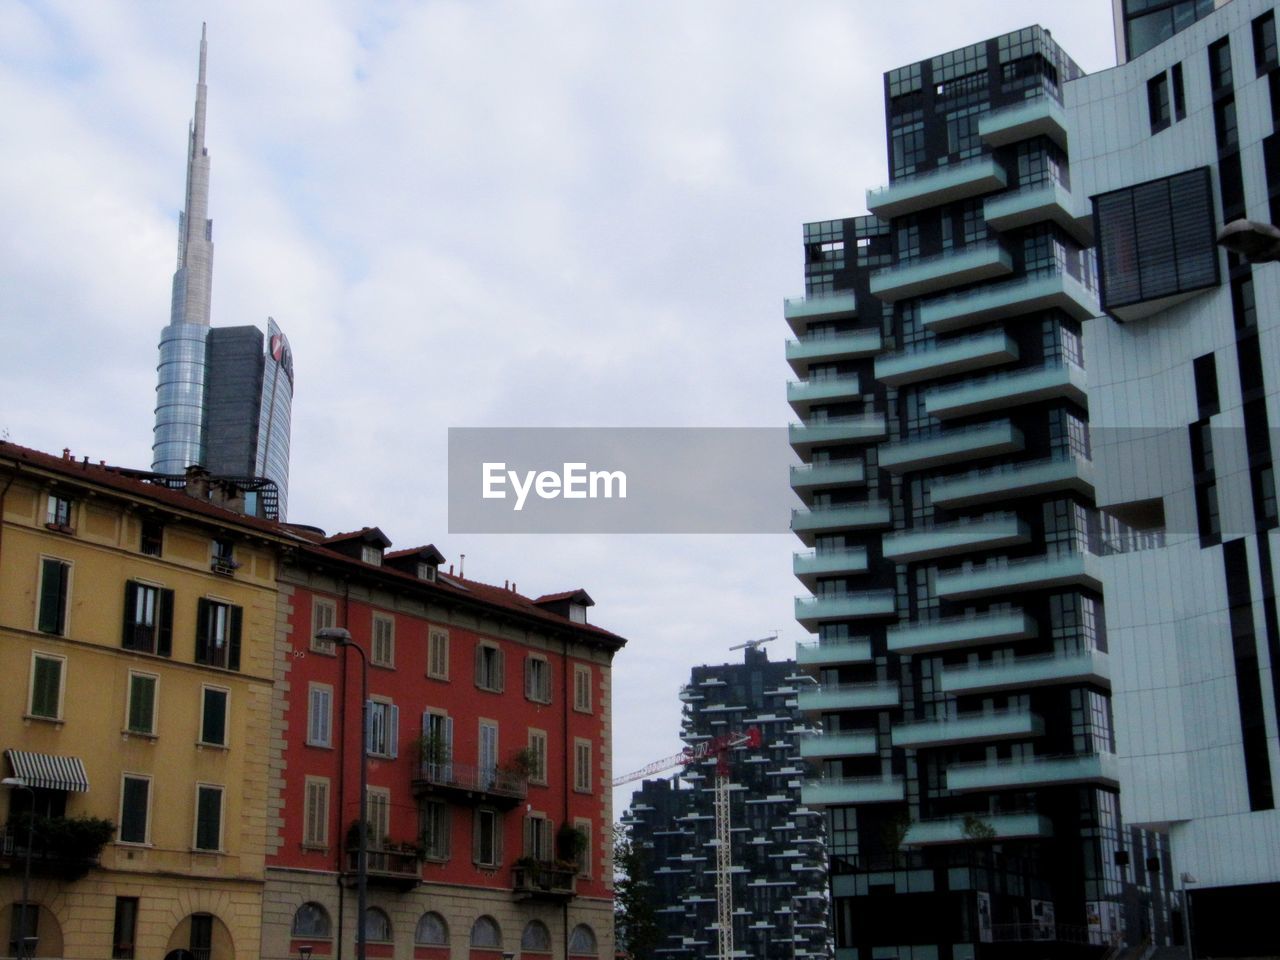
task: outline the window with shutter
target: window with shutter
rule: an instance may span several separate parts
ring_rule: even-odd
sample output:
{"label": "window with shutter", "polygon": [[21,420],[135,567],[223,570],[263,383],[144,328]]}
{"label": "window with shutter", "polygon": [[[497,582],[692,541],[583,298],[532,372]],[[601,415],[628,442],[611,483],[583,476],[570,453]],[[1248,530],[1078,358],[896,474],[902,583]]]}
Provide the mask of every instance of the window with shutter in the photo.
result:
{"label": "window with shutter", "polygon": [[125,649],[167,656],[171,654],[173,602],[173,590],[129,580],[125,585],[125,600],[122,645]]}
{"label": "window with shutter", "polygon": [[579,664],[574,666],[574,709],[580,712],[591,712],[592,708],[591,683],[592,674],[589,666]]}
{"label": "window with shutter", "polygon": [[328,845],[329,793],[330,784],[328,778],[307,777],[305,783],[303,845],[321,848]]}
{"label": "window with shutter", "polygon": [[371,663],[379,666],[390,667],[394,666],[394,622],[392,618],[375,614],[372,621]]}
{"label": "window with shutter", "polygon": [[478,866],[495,867],[499,865],[502,857],[501,846],[500,818],[497,811],[489,808],[477,808],[474,813],[473,828],[473,860]]}
{"label": "window with shutter", "polygon": [[150,778],[139,776],[125,775],[122,780],[121,805],[117,840],[122,843],[144,844],[148,842],[148,833]]}
{"label": "window with shutter", "polygon": [[550,703],[552,698],[552,688],[550,663],[543,657],[531,655],[525,658],[525,695],[527,699],[542,703]]}
{"label": "window with shutter", "polygon": [[136,673],[131,671],[129,675],[129,693],[126,728],[129,733],[150,736],[155,734],[155,707],[158,678],[153,674]]}
{"label": "window with shutter", "polygon": [[368,729],[367,750],[372,755],[388,758],[398,757],[398,708],[395,704],[378,700],[369,700],[366,706],[368,714]]}
{"label": "window with shutter", "polygon": [[29,695],[29,716],[53,720],[61,720],[65,663],[65,657],[36,653],[33,654]]}
{"label": "window with shutter", "polygon": [[447,680],[449,676],[449,635],[446,631],[433,629],[429,635],[428,676],[435,679]]}
{"label": "window with shutter", "polygon": [[37,625],[38,631],[54,635],[64,635],[66,630],[66,615],[71,565],[65,561],[49,558],[43,558],[41,566],[41,578]]}
{"label": "window with shutter", "polygon": [[499,693],[503,691],[503,650],[491,644],[481,644],[476,649],[476,686],[484,690]]}
{"label": "window with shutter", "polygon": [[220,851],[221,841],[223,787],[202,784],[197,786],[196,823],[194,845],[195,849],[203,851]]}
{"label": "window with shutter", "polygon": [[307,744],[311,746],[331,747],[332,711],[332,688],[328,685],[311,683],[308,689],[308,723]]}
{"label": "window with shutter", "polygon": [[202,664],[234,670],[239,670],[242,615],[242,607],[219,601],[201,597],[198,601],[195,662]]}
{"label": "window with shutter", "polygon": [[217,687],[203,686],[202,691],[202,706],[200,736],[200,742],[206,745],[227,746],[227,717],[229,701],[229,690]]}

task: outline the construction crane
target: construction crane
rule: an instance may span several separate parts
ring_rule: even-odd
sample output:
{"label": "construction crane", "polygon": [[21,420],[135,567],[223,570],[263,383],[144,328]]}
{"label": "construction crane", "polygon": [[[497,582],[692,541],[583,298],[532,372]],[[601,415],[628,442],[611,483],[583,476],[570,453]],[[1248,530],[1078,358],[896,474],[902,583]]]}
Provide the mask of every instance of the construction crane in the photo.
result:
{"label": "construction crane", "polygon": [[[758,748],[762,740],[759,728],[753,726],[744,732],[729,732],[686,748],[679,753],[653,762],[638,770],[613,780],[613,788],[680,766],[688,766],[703,760],[715,758],[716,766],[713,789],[716,859],[717,928],[720,960],[733,960],[733,930],[732,873],[728,755],[732,749],[744,746],[750,749]],[[757,645],[773,638],[753,642]]]}
{"label": "construction crane", "polygon": [[772,636],[748,641],[747,642],[735,645],[729,648],[730,651],[744,649],[756,650],[765,643],[772,642],[778,639],[776,630]]}

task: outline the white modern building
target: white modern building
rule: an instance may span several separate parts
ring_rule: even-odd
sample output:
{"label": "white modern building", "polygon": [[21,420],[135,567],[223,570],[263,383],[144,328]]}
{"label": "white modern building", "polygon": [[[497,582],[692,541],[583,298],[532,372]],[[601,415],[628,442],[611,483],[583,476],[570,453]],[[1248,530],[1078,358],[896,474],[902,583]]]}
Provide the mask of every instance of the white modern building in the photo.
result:
{"label": "white modern building", "polygon": [[[1184,4],[1187,22],[1156,44],[1138,43],[1126,64],[1066,84],[1064,94],[1074,193],[1093,198],[1102,309],[1108,315],[1084,324],[1096,503],[1136,532],[1102,557],[1118,770],[1126,822],[1168,833],[1177,885],[1186,892],[1193,957],[1280,955],[1280,929],[1271,913],[1280,902],[1280,729],[1280,625],[1275,596],[1277,508],[1270,423],[1280,420],[1280,268],[1229,254],[1213,242],[1223,224],[1243,218],[1268,223],[1280,220],[1280,60],[1277,55],[1274,0]],[[1136,9],[1179,6],[1117,1],[1118,23],[1132,31]]]}

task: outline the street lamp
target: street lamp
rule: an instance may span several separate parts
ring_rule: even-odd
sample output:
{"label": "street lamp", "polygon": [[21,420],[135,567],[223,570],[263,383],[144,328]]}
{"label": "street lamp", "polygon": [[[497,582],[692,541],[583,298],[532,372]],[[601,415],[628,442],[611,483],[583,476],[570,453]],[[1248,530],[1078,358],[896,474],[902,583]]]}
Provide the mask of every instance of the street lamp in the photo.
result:
{"label": "street lamp", "polygon": [[1217,244],[1234,253],[1241,255],[1250,263],[1265,263],[1280,260],[1280,228],[1273,224],[1243,219],[1237,219],[1226,224],[1217,234]]}
{"label": "street lamp", "polygon": [[310,960],[313,952],[313,946],[309,944],[302,944],[297,947],[300,960]]}
{"label": "street lamp", "polygon": [[27,842],[24,857],[24,870],[22,892],[22,908],[19,914],[19,934],[17,941],[20,955],[25,952],[29,956],[32,949],[27,936],[29,929],[28,921],[30,877],[35,816],[35,796],[33,788],[22,778],[11,777],[0,780],[0,784],[14,790],[26,790],[30,798],[30,808],[28,814]]}
{"label": "street lamp", "polygon": [[[366,927],[368,856],[367,790],[368,732],[368,686],[367,657],[362,648],[353,642],[350,631],[339,627],[323,628],[315,635],[315,639],[322,642],[331,642],[345,649],[353,649],[359,654],[361,662],[361,720],[360,743],[358,833],[357,847],[357,907],[358,911],[356,949],[357,960],[366,960]],[[344,691],[347,659],[344,654],[343,661]]]}

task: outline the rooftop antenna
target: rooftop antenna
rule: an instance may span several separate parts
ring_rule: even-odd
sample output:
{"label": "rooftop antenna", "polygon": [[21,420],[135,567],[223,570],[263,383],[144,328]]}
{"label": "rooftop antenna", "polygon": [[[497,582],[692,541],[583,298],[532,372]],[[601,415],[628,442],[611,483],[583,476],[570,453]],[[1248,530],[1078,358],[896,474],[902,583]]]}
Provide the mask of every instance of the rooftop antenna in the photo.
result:
{"label": "rooftop antenna", "polygon": [[465,554],[463,553],[459,555],[459,569],[458,574],[459,578],[464,578],[464,572]]}

